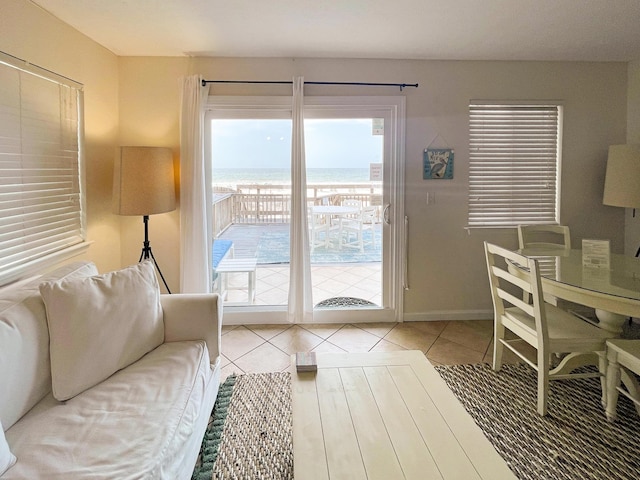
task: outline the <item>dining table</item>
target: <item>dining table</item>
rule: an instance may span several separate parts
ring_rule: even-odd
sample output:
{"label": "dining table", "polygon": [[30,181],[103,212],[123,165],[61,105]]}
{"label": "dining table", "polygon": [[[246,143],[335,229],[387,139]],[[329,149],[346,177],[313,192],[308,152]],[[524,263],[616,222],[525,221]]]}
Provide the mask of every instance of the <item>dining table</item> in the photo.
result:
{"label": "dining table", "polygon": [[[520,254],[538,260],[543,292],[549,295],[593,308],[597,318],[596,325],[612,333],[617,337],[622,337],[624,323],[630,318],[640,318],[640,258],[626,255],[609,253],[608,266],[594,266],[582,250],[550,247],[539,248],[531,247],[517,250]],[[562,369],[566,373],[582,365],[597,364],[597,357],[581,354],[570,354],[562,361],[567,363]],[[640,388],[636,379],[626,371],[621,371],[621,380],[628,390],[636,395],[640,395]],[[517,275],[524,273],[525,268],[514,264],[510,270]],[[591,321],[586,316],[584,320]]]}
{"label": "dining table", "polygon": [[580,249],[552,248],[531,248],[518,249],[518,253],[538,260],[540,266],[542,287],[545,294],[590,307],[594,308],[598,320],[597,325],[604,329],[617,334],[621,333],[624,323],[631,317],[640,318],[640,258],[626,255],[609,253],[609,266],[597,267],[584,260],[584,252]]}

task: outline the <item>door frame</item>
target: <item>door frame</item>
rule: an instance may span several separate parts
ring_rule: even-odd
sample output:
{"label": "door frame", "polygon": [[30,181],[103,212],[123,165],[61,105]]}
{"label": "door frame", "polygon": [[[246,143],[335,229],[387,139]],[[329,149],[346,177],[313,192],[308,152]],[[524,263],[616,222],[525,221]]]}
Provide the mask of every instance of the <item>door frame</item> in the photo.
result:
{"label": "door frame", "polygon": [[[403,317],[403,299],[405,286],[406,258],[406,236],[404,207],[405,165],[405,96],[305,96],[305,118],[355,118],[353,112],[365,113],[372,118],[384,118],[385,154],[390,161],[384,162],[383,185],[383,207],[391,224],[383,223],[383,246],[389,253],[383,256],[382,273],[388,277],[382,279],[383,306],[378,308],[314,309],[314,323],[401,322]],[[225,96],[211,95],[205,108],[205,131],[210,119],[229,118],[291,118],[291,97]],[[224,310],[224,323],[228,325],[255,324],[288,324],[286,306],[230,306]],[[211,158],[211,140],[209,134],[205,132],[205,158]],[[332,116],[322,115],[330,111]]]}

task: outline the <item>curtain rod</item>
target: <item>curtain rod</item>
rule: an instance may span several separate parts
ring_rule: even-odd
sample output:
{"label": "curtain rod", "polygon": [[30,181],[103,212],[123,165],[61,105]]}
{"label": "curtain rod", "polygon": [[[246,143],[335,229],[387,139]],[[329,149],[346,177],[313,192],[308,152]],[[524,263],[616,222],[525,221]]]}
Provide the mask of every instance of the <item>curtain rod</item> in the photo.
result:
{"label": "curtain rod", "polygon": [[[401,92],[406,87],[411,87],[418,88],[418,83],[413,84],[399,83],[377,83],[355,82],[333,82],[311,81],[305,81],[304,85],[337,85],[360,86],[384,86],[399,87]],[[254,81],[232,80],[202,80],[202,86],[206,86],[207,83],[219,83],[242,84],[293,84],[293,81]]]}

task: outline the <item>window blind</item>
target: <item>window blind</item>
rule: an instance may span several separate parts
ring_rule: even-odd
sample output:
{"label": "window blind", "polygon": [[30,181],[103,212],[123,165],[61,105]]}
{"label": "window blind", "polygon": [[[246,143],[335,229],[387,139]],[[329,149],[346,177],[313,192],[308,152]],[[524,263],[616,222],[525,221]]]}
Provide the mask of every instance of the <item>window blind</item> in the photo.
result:
{"label": "window blind", "polygon": [[471,103],[469,108],[470,124],[469,209],[468,227],[504,227],[522,224],[550,224],[559,222],[559,183],[561,140],[561,106],[556,104],[503,104]]}
{"label": "window blind", "polygon": [[84,241],[84,224],[80,156],[81,89],[73,85],[62,83],[52,74],[25,70],[0,58],[0,284],[17,278],[31,266],[56,253]]}

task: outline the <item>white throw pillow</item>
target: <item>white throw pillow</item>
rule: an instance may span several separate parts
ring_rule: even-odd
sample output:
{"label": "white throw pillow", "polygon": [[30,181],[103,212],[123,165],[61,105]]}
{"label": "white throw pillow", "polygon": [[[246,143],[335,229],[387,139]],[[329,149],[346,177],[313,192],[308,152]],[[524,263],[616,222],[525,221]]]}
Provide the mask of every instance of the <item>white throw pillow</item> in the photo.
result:
{"label": "white throw pillow", "polygon": [[149,260],[117,271],[84,278],[47,282],[39,286],[46,308],[50,339],[50,349],[53,395],[57,400],[64,401],[101,382],[117,371],[131,364],[162,343],[164,339],[164,329],[159,287],[153,265]]}
{"label": "white throw pillow", "polygon": [[16,458],[11,452],[8,444],[4,435],[4,432],[1,421],[0,424],[0,476],[16,463]]}

